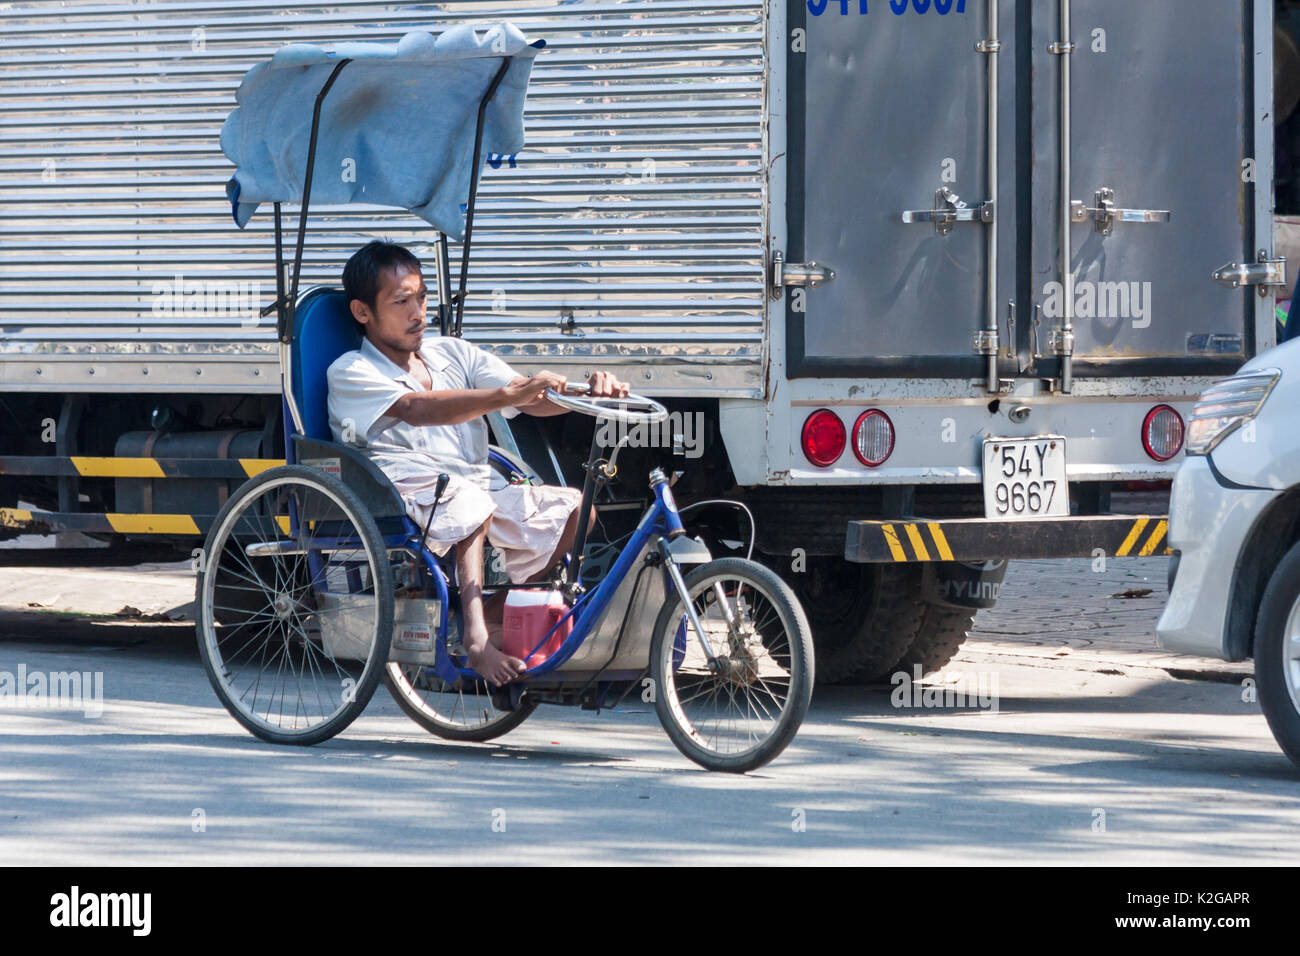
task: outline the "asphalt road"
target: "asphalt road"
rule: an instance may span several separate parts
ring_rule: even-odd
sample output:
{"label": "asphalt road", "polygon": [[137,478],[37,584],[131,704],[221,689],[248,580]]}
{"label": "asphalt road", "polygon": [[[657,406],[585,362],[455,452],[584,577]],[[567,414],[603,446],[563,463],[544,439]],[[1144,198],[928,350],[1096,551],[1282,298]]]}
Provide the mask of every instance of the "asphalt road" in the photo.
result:
{"label": "asphalt road", "polygon": [[[363,717],[339,737],[312,748],[275,748],[248,735],[222,710],[201,669],[188,622],[55,614],[57,606],[181,616],[191,579],[184,564],[138,568],[45,567],[7,555],[0,568],[0,673],[77,670],[103,673],[103,714],[10,708],[0,712],[0,864],[561,863],[828,863],[1295,864],[1294,834],[1300,822],[1300,773],[1282,756],[1241,679],[1250,667],[1174,660],[1156,650],[1149,632],[1163,596],[1163,562],[1134,562],[1091,576],[1031,565],[1013,567],[1002,606],[979,619],[980,632],[932,686],[992,693],[983,706],[929,707],[891,687],[819,689],[809,719],[789,749],[773,764],[743,777],[707,773],[676,752],[647,704],[599,713],[545,707],[502,741],[484,745],[444,743],[420,731],[380,689]],[[1150,586],[1151,594],[1112,598]]]}

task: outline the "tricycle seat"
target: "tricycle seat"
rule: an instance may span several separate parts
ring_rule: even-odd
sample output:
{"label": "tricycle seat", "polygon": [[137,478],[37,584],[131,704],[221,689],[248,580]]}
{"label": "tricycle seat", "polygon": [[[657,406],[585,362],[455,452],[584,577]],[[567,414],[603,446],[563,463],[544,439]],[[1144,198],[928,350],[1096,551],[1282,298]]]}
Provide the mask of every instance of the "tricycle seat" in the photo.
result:
{"label": "tricycle seat", "polygon": [[328,368],[343,353],[361,348],[362,339],[343,290],[327,286],[314,286],[301,296],[295,309],[293,339],[290,347],[292,396],[302,418],[303,432],[307,437],[321,441],[332,441],[328,412]]}
{"label": "tricycle seat", "polygon": [[327,369],[340,355],[360,347],[362,340],[342,289],[321,285],[308,290],[299,298],[294,317],[294,335],[290,350],[290,386],[293,400],[301,419],[302,433],[287,428],[286,451],[290,462],[313,464],[336,472],[341,480],[356,493],[376,520],[406,516],[405,506],[388,477],[359,451],[335,441],[329,425]]}

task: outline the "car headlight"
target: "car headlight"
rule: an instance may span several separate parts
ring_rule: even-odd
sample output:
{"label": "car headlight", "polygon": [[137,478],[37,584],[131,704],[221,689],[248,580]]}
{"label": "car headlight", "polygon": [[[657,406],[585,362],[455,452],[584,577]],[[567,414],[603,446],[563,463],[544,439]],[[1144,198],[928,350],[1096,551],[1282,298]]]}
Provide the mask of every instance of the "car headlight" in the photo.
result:
{"label": "car headlight", "polygon": [[1202,393],[1187,422],[1186,455],[1206,455],[1234,430],[1257,415],[1280,377],[1281,371],[1274,368],[1240,374],[1217,383]]}

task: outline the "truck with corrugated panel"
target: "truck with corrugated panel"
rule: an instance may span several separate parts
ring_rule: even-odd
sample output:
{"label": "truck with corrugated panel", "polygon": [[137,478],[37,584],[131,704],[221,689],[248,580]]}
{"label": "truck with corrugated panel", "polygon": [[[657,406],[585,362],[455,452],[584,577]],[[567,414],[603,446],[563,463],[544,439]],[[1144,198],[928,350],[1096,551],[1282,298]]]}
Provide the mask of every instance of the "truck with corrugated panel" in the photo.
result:
{"label": "truck with corrugated panel", "polygon": [[[1008,559],[1075,556],[1109,559],[1165,553],[1167,485],[1181,458],[1183,422],[1199,391],[1273,343],[1275,295],[1287,278],[1272,245],[1272,0],[530,0],[421,4],[79,0],[4,5],[0,20],[0,534],[57,533],[195,547],[233,486],[282,459],[271,217],[235,228],[223,187],[232,170],[217,141],[243,72],[287,42],[394,41],[409,31],[506,20],[548,45],[535,62],[523,152],[489,158],[479,187],[463,334],[524,371],[547,367],[576,378],[606,367],[671,407],[669,426],[625,449],[670,465],[682,501],[734,496],[753,514],[757,553],[797,588],[812,618],[821,679],[872,680],[897,669],[942,667],[998,592]],[[406,243],[430,265],[448,248],[405,212],[361,204],[311,208],[302,282],[337,286],[349,253],[375,235]],[[494,440],[547,480],[575,482],[591,423],[493,419]],[[611,537],[645,492],[629,484],[600,506]],[[721,547],[745,547],[747,518],[727,511],[713,522]]]}

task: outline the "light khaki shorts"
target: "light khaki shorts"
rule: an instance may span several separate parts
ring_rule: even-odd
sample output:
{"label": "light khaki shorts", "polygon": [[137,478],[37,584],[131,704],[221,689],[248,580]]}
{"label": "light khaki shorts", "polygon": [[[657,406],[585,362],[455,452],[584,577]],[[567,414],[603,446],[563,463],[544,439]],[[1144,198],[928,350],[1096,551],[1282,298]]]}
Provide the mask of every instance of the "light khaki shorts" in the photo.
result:
{"label": "light khaki shorts", "polygon": [[[488,542],[501,553],[507,574],[513,583],[522,583],[546,568],[561,539],[568,519],[581,502],[581,491],[567,487],[519,484],[489,491],[460,476],[451,476],[426,535],[426,545],[439,557],[468,537],[491,516],[487,536]],[[435,499],[437,478],[433,476],[427,479],[401,479],[394,484],[406,504],[408,513],[423,529]]]}

